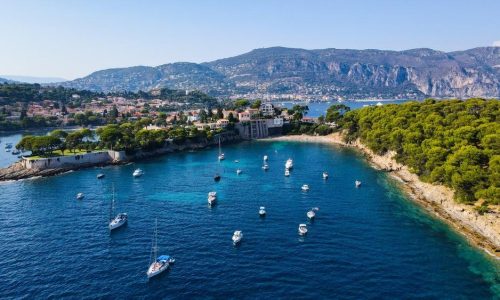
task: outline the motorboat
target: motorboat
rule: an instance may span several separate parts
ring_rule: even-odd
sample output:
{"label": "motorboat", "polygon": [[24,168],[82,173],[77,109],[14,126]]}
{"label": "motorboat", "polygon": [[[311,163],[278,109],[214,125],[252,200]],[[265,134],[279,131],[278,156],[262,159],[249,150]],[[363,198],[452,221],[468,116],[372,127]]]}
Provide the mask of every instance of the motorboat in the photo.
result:
{"label": "motorboat", "polygon": [[285,164],[285,168],[290,170],[291,169],[293,168],[293,161],[290,157],[286,162]]}
{"label": "motorboat", "polygon": [[5,145],[5,149],[11,149],[13,147],[12,143],[8,143]]}
{"label": "motorboat", "polygon": [[83,193],[79,193],[76,195],[76,199],[79,200],[83,199],[84,198],[84,194]]}
{"label": "motorboat", "polygon": [[145,172],[141,169],[140,168],[136,169],[133,173],[133,177],[141,177],[144,173]]}
{"label": "motorboat", "polygon": [[8,152],[11,152],[11,149],[7,149],[4,151]]}
{"label": "motorboat", "polygon": [[128,217],[127,213],[120,213],[115,216],[114,217],[115,211],[115,199],[114,186],[113,188],[113,194],[110,211],[110,221],[108,225],[109,229],[112,230],[116,229],[122,226],[127,223]]}
{"label": "motorboat", "polygon": [[221,177],[217,172],[214,176],[214,181],[218,182],[219,180],[220,182]]}
{"label": "motorboat", "polygon": [[358,187],[362,186],[361,185],[361,181],[356,180],[355,182],[355,186]]}
{"label": "motorboat", "polygon": [[290,171],[287,169],[286,169],[284,174],[286,177],[290,176]]}
{"label": "motorboat", "polygon": [[148,279],[160,274],[169,268],[169,266],[175,262],[175,259],[174,259],[168,255],[162,255],[158,256],[158,252],[159,248],[157,244],[157,220],[155,223],[155,228],[151,252],[151,256],[154,260],[151,262],[149,267],[147,271],[147,275]]}
{"label": "motorboat", "polygon": [[215,204],[217,199],[217,195],[215,191],[213,191],[208,193],[208,204],[211,206]]}
{"label": "motorboat", "polygon": [[236,172],[237,176],[238,175],[242,173],[242,170],[241,169],[237,169]]}
{"label": "motorboat", "polygon": [[259,215],[262,217],[266,215],[266,211],[264,206],[261,206],[259,209]]}
{"label": "motorboat", "polygon": [[298,231],[299,235],[306,235],[308,231],[307,226],[306,224],[299,224]]}
{"label": "motorboat", "polygon": [[329,176],[327,172],[323,172],[322,176],[324,180],[325,178],[325,180],[328,179]]}
{"label": "motorboat", "polygon": [[309,190],[309,186],[306,184],[305,184],[301,187],[302,191],[308,191]]}
{"label": "motorboat", "polygon": [[97,176],[97,179],[101,179],[105,177],[105,174],[101,173],[100,172]]}
{"label": "motorboat", "polygon": [[264,154],[263,161],[268,161],[268,157],[269,156],[265,155]]}
{"label": "motorboat", "polygon": [[309,219],[311,220],[315,218],[316,212],[317,211],[320,209],[316,207],[317,208],[313,208],[308,211],[306,215],[307,215],[308,219]]}
{"label": "motorboat", "polygon": [[241,242],[241,241],[243,237],[242,231],[236,230],[238,231],[235,231],[232,237],[232,240],[235,245]]}
{"label": "motorboat", "polygon": [[239,160],[234,160],[235,163],[239,163]]}
{"label": "motorboat", "polygon": [[262,167],[262,169],[267,171],[269,169],[269,165],[268,164],[264,164]]}

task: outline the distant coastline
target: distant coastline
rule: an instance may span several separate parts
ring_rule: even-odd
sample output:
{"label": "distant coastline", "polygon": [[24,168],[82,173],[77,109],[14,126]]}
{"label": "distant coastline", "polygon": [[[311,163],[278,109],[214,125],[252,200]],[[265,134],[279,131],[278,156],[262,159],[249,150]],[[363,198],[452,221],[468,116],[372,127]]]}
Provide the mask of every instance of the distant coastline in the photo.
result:
{"label": "distant coastline", "polygon": [[403,183],[402,187],[407,194],[417,203],[429,212],[449,224],[476,246],[482,249],[487,253],[496,259],[500,259],[500,225],[498,211],[481,215],[473,209],[473,206],[457,203],[454,199],[452,190],[444,186],[426,183],[420,180],[417,175],[411,173],[407,167],[396,162],[393,158],[394,153],[388,153],[383,156],[378,155],[374,153],[364,145],[358,141],[354,143],[348,144],[344,142],[340,133],[336,133],[326,136],[318,136],[298,135],[274,137],[261,140],[262,141],[277,141],[332,144],[355,149],[363,153],[372,166],[377,169],[389,172],[392,177]]}

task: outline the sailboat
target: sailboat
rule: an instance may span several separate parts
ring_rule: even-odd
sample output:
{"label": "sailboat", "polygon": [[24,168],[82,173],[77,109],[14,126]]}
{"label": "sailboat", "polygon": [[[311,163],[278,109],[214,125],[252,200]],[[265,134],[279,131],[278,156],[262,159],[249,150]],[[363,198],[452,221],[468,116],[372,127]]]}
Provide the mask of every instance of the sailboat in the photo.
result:
{"label": "sailboat", "polygon": [[122,226],[127,223],[128,217],[127,213],[120,213],[113,217],[115,208],[115,198],[114,185],[113,188],[113,194],[110,211],[110,221],[108,226],[110,230],[113,230],[118,228]]}
{"label": "sailboat", "polygon": [[155,229],[152,244],[150,259],[150,265],[147,271],[148,278],[151,278],[161,273],[169,268],[170,264],[172,264],[176,261],[168,255],[162,255],[158,256],[158,251],[159,249],[157,243],[157,219],[155,219]]}
{"label": "sailboat", "polygon": [[221,141],[219,136],[219,151],[218,160],[221,161],[219,160],[223,160],[225,159],[225,155],[224,154],[221,150]]}

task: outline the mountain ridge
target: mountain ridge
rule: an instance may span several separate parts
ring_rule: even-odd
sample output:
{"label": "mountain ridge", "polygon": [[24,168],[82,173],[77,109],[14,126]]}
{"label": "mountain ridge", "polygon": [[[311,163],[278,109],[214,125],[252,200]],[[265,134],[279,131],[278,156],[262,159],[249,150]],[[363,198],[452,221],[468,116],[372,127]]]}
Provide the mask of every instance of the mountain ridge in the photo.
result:
{"label": "mountain ridge", "polygon": [[100,70],[82,78],[56,84],[68,87],[98,91],[149,90],[165,87],[175,89],[200,90],[214,96],[227,97],[243,97],[284,98],[291,97],[364,98],[369,97],[380,98],[467,97],[500,97],[500,47],[481,47],[460,51],[446,52],[425,48],[410,49],[401,51],[369,49],[360,50],[329,48],[308,50],[299,48],[270,47],[257,49],[235,56],[202,63],[180,62],[159,65],[155,67],[141,66]]}

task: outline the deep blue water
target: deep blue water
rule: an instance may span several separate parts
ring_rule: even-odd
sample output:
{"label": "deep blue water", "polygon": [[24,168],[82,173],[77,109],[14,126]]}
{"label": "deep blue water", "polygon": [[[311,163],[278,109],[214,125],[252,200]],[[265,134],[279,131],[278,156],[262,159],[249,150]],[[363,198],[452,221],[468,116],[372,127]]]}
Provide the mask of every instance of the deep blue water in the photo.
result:
{"label": "deep blue water", "polygon": [[[370,168],[363,158],[350,150],[327,145],[278,142],[247,142],[224,147],[227,159],[219,166],[216,160],[217,149],[173,154],[131,165],[87,169],[52,177],[0,184],[0,298],[201,298],[302,298],[391,299],[399,298],[450,299],[493,299],[500,294],[499,264],[471,246],[444,224],[429,216],[402,194],[396,182],[383,173]],[[154,218],[158,218],[160,252],[176,257],[176,264],[166,273],[149,281],[146,277]],[[112,182],[115,186],[118,210],[129,213],[129,224],[111,235],[107,229]],[[307,236],[301,239],[297,233],[298,224],[306,221],[306,210],[316,206],[320,208]],[[211,209],[207,207],[207,193],[215,189],[219,195],[218,205]],[[290,177],[284,177],[284,162],[289,156],[294,159],[295,167]],[[243,230],[244,239],[238,248],[231,243],[232,231]],[[137,166],[146,171],[143,177],[135,179],[130,175]],[[270,171],[261,170],[262,157],[269,154]],[[214,183],[212,177],[217,169],[222,172],[222,182]],[[267,209],[267,217],[260,219],[257,210],[263,204]],[[330,177],[326,182],[320,177],[323,170],[329,171]],[[78,191],[87,195],[81,202],[74,199]],[[305,182],[312,188],[306,194],[300,188]],[[361,188],[354,188],[356,178],[364,182]],[[107,175],[105,179],[97,180],[96,175],[102,171]],[[238,177],[234,171],[239,167],[245,172]]]}

